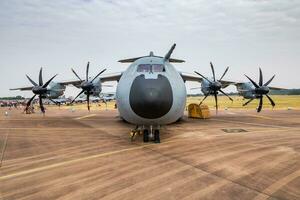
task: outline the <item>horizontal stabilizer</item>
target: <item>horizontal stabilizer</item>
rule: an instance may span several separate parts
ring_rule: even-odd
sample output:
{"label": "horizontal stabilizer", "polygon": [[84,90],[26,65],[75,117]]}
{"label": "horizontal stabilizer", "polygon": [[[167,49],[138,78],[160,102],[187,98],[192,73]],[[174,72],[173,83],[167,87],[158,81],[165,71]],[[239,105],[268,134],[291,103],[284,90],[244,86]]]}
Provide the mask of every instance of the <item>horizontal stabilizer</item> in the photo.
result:
{"label": "horizontal stabilizer", "polygon": [[177,59],[171,58],[170,57],[169,62],[176,63],[181,63],[185,62],[185,60]]}
{"label": "horizontal stabilizer", "polygon": [[142,57],[137,57],[135,58],[123,59],[118,61],[118,62],[123,63],[131,63],[141,58],[144,58]]}
{"label": "horizontal stabilizer", "polygon": [[142,58],[149,57],[153,57],[165,59],[163,60],[166,61],[174,63],[182,63],[186,61],[178,59],[171,58],[171,55],[176,46],[176,44],[173,44],[173,46],[171,48],[165,56],[166,57],[157,56],[156,57],[152,51],[151,51],[149,55],[148,56],[144,56],[132,58],[119,60],[118,62],[123,63],[130,63],[134,62],[139,59]]}
{"label": "horizontal stabilizer", "polygon": [[[142,56],[144,57],[140,57],[125,59],[120,60],[117,62],[124,63],[132,63],[141,58],[146,57],[151,57],[149,56]],[[184,60],[179,59],[171,58],[167,61],[174,63],[182,63],[186,61]],[[156,56],[150,56],[153,57],[163,58],[164,57]]]}

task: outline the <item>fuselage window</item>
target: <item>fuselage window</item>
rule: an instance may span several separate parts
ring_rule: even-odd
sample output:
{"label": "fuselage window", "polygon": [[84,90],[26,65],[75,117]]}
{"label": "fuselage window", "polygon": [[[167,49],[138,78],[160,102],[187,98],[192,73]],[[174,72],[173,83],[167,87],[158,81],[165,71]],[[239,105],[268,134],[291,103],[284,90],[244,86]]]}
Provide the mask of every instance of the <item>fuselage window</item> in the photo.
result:
{"label": "fuselage window", "polygon": [[138,72],[147,72],[151,73],[160,72],[164,72],[165,70],[164,65],[160,64],[140,64],[139,66],[138,64],[137,71]]}

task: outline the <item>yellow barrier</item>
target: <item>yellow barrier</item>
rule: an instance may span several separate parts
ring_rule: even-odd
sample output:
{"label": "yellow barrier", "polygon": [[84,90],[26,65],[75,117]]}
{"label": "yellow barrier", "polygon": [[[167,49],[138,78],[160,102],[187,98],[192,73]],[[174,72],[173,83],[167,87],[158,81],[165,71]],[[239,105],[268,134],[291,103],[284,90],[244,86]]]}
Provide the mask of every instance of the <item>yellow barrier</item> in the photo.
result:
{"label": "yellow barrier", "polygon": [[188,105],[188,117],[191,118],[195,118],[206,119],[210,118],[210,112],[208,106],[203,104],[199,106],[200,105],[196,104],[193,103]]}

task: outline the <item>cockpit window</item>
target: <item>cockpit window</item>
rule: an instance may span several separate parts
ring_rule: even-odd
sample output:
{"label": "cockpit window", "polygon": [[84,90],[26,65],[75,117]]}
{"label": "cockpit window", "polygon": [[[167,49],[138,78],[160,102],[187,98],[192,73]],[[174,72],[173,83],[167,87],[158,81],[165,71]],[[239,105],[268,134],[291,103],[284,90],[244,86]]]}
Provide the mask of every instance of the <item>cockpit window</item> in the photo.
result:
{"label": "cockpit window", "polygon": [[155,72],[161,72],[166,71],[164,69],[164,65],[160,64],[153,64],[152,67],[152,71]]}
{"label": "cockpit window", "polygon": [[158,72],[164,72],[165,70],[164,65],[162,64],[140,64],[139,66],[138,64],[137,71],[138,72],[151,72],[149,73]]}
{"label": "cockpit window", "polygon": [[137,72],[150,72],[151,70],[151,65],[149,64],[140,64],[137,69]]}

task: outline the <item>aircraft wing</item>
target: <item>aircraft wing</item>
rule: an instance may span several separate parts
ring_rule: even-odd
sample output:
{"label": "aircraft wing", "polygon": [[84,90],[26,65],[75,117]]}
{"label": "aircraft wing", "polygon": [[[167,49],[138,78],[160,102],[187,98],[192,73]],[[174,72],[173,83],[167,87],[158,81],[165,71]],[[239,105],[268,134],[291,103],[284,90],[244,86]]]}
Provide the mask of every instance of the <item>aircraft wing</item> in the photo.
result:
{"label": "aircraft wing", "polygon": [[[184,81],[184,82],[186,81],[201,82],[202,82],[202,80],[204,79],[199,76],[193,75],[186,73],[181,72],[180,74]],[[232,81],[221,80],[222,86],[222,88],[224,88],[230,85],[235,84],[237,83]]]}
{"label": "aircraft wing", "polygon": [[31,86],[27,87],[15,88],[10,89],[10,90],[14,90],[27,91],[32,90],[33,87]]}
{"label": "aircraft wing", "polygon": [[100,76],[101,83],[112,81],[119,81],[123,73],[124,72],[118,72],[120,73],[116,73],[109,75]]}
{"label": "aircraft wing", "polygon": [[78,80],[73,80],[69,81],[66,81],[58,82],[58,84],[62,85],[66,86],[64,85],[69,85],[80,86],[80,85],[82,81]]}
{"label": "aircraft wing", "polygon": [[[269,89],[272,90],[288,90],[286,88],[272,87],[268,86]],[[236,82],[231,84],[234,84],[232,85],[239,86],[243,84],[247,83],[249,82],[247,82]]]}
{"label": "aircraft wing", "polygon": [[[112,81],[119,81],[120,77],[121,79],[122,73],[122,72],[118,73],[117,73],[100,76],[101,83]],[[70,81],[69,81],[57,82],[62,85],[71,85],[78,86],[80,85],[82,81],[78,80],[72,80]]]}
{"label": "aircraft wing", "polygon": [[272,87],[267,87],[271,90],[288,90],[284,88]]}
{"label": "aircraft wing", "polygon": [[181,72],[180,73],[180,74],[182,78],[184,81],[185,82],[186,81],[201,82],[202,82],[202,78],[198,76],[185,73]]}

